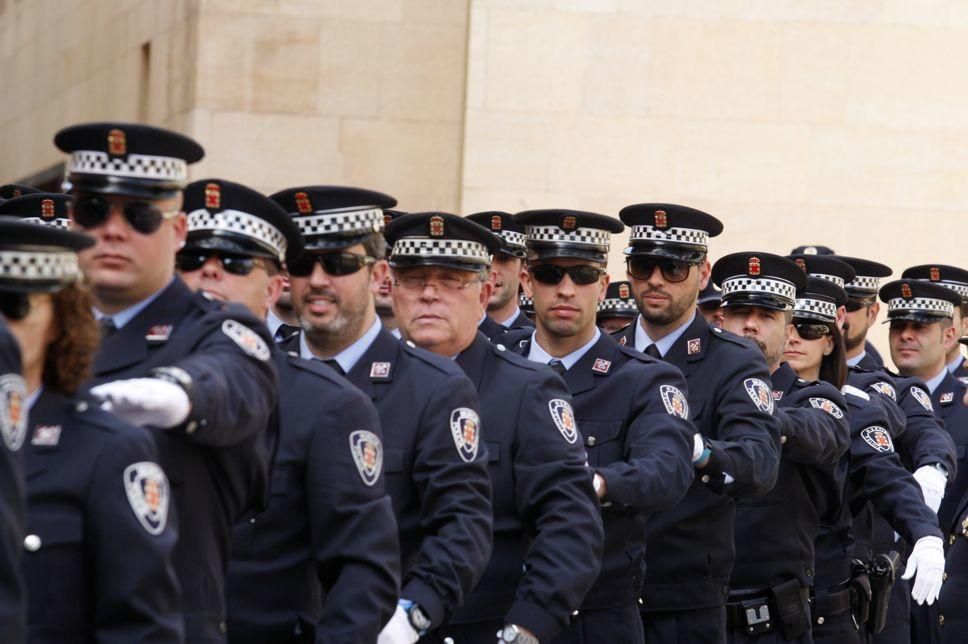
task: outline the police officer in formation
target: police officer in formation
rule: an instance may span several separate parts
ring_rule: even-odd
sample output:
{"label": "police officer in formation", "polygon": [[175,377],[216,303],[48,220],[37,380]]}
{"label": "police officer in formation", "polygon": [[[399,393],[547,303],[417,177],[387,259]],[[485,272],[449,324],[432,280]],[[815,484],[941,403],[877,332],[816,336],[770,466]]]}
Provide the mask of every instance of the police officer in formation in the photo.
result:
{"label": "police officer in formation", "polygon": [[730,580],[727,619],[730,641],[758,641],[761,636],[773,630],[772,641],[812,642],[809,597],[814,581],[814,544],[821,522],[839,508],[845,473],[837,466],[848,448],[850,433],[845,411],[846,404],[838,388],[827,382],[799,378],[783,358],[795,306],[800,314],[816,322],[826,322],[836,317],[836,297],[824,292],[827,282],[817,279],[812,292],[807,293],[807,275],[792,261],[769,253],[745,252],[722,257],[712,268],[712,280],[721,286],[725,329],[754,341],[764,353],[771,376],[772,395],[777,405],[775,415],[780,425],[782,450],[777,483],[764,497],[738,499],[735,523],[736,560]]}
{"label": "police officer in formation", "polygon": [[[0,572],[0,631],[3,641],[312,642],[508,642],[961,641],[968,608],[968,394],[959,343],[965,332],[968,272],[952,266],[924,263],[879,289],[890,268],[819,246],[801,247],[788,259],[757,251],[731,255],[710,266],[707,240],[723,231],[715,217],[685,206],[657,203],[629,205],[618,216],[630,229],[626,284],[610,285],[605,272],[610,236],[624,227],[615,218],[580,211],[482,212],[465,219],[444,213],[403,214],[389,195],[355,188],[308,186],[265,196],[238,184],[210,178],[185,189],[188,165],[204,155],[199,144],[174,132],[127,123],[92,123],[63,129],[54,140],[69,156],[66,197],[3,185],[0,226],[0,304],[11,334],[0,325],[0,418],[3,437]],[[887,304],[892,358],[901,373],[887,374],[865,336],[878,316],[877,294]],[[595,325],[610,300],[621,301],[625,326],[610,336]],[[291,286],[288,300],[278,305],[286,274]]]}
{"label": "police officer in formation", "polygon": [[697,296],[709,281],[708,240],[722,231],[722,222],[705,212],[675,204],[649,203],[629,206],[621,210],[620,219],[631,228],[626,270],[641,312],[635,321],[615,335],[621,343],[676,365],[687,379],[689,413],[702,438],[702,454],[695,477],[685,499],[668,511],[657,514],[649,526],[646,555],[647,565],[641,604],[647,643],[726,642],[726,602],[735,555],[733,531],[736,497],[761,497],[771,490],[777,477],[780,451],[779,423],[773,416],[774,402],[764,355],[753,342],[711,325],[696,309]]}
{"label": "police officer in formation", "polygon": [[[511,353],[502,345],[493,345],[476,325],[491,298],[492,283],[488,275],[490,256],[500,248],[499,238],[474,222],[446,213],[417,213],[398,218],[387,227],[386,239],[394,248],[390,263],[393,279],[393,304],[403,339],[455,360],[476,386],[481,405],[480,424],[475,419],[458,418],[464,440],[472,439],[480,450],[486,449],[492,486],[494,547],[488,566],[476,588],[447,624],[435,630],[437,636],[461,642],[514,642],[518,644],[553,641],[565,629],[598,575],[601,563],[602,521],[568,391],[556,372]],[[483,426],[485,440],[477,438]]]}
{"label": "police officer in formation", "polygon": [[607,333],[612,333],[623,328],[631,322],[638,314],[637,304],[631,294],[631,283],[627,281],[610,281],[607,286],[605,296],[598,306],[596,321],[597,326]]}
{"label": "police officer in formation", "polygon": [[637,602],[645,570],[645,538],[648,521],[654,513],[671,508],[683,498],[694,477],[694,449],[698,436],[689,418],[684,379],[679,369],[621,345],[594,324],[609,281],[605,270],[611,235],[624,229],[622,223],[600,214],[568,210],[534,210],[516,216],[527,232],[528,260],[524,286],[534,300],[536,329],[505,336],[514,349],[534,362],[544,364],[561,373],[574,399],[574,416],[586,446],[605,531],[602,570],[568,630],[556,642],[579,644],[590,641],[643,642],[644,635]]}
{"label": "police officer in formation", "polygon": [[402,566],[402,583],[396,610],[378,639],[382,643],[415,642],[422,635],[443,625],[466,600],[484,572],[492,550],[491,487],[487,464],[488,452],[481,439],[480,406],[474,384],[453,361],[398,340],[382,326],[376,314],[373,295],[387,276],[382,205],[396,202],[386,195],[368,190],[327,186],[310,186],[280,191],[271,197],[291,215],[303,235],[306,250],[302,257],[288,265],[293,305],[300,318],[302,332],[282,345],[307,359],[321,359],[369,396],[377,406],[383,431],[383,470],[398,524]]}
{"label": "police officer in formation", "polygon": [[[373,642],[395,608],[399,584],[399,553],[395,518],[382,476],[383,446],[377,410],[365,395],[320,362],[308,360],[271,348],[279,379],[279,399],[269,431],[275,443],[268,500],[264,511],[246,516],[232,531],[232,555],[226,580],[229,642]],[[176,264],[185,283],[217,300],[243,303],[253,314],[264,318],[271,302],[281,294],[283,260],[298,257],[303,249],[300,231],[282,207],[250,188],[224,180],[208,179],[191,183],[185,190],[185,209],[188,214],[187,244],[176,255]]]}

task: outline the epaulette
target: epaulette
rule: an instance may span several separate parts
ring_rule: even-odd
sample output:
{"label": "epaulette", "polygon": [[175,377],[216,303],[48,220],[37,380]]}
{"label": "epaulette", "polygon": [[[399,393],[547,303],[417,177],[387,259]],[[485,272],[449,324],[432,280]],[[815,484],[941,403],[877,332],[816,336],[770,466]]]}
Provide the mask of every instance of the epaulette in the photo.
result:
{"label": "epaulette", "polygon": [[516,366],[525,368],[531,371],[542,372],[545,370],[546,366],[531,360],[510,350],[511,345],[506,345],[502,342],[495,342],[492,346],[492,352],[500,358]]}
{"label": "epaulette", "polygon": [[743,347],[747,349],[754,349],[759,351],[758,347],[748,339],[720,328],[721,327],[710,326],[710,337],[729,342]]}
{"label": "epaulette", "polygon": [[850,385],[845,385],[841,388],[841,392],[846,396],[848,395],[856,397],[866,401],[870,401],[870,396],[864,391]]}
{"label": "epaulette", "polygon": [[423,363],[446,375],[463,375],[464,371],[452,360],[443,357],[418,347],[411,340],[400,340],[400,343],[405,353],[419,360]]}

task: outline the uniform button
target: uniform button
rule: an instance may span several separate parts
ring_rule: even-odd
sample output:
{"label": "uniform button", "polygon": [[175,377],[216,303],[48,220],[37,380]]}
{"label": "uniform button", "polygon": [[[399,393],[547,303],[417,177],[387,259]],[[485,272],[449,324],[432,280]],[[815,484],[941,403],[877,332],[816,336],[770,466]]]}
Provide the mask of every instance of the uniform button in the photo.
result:
{"label": "uniform button", "polygon": [[815,573],[816,572],[812,569],[807,569],[806,571],[806,575],[810,577],[813,577]]}
{"label": "uniform button", "polygon": [[939,615],[939,626],[944,626],[944,624],[945,620],[944,615]]}
{"label": "uniform button", "polygon": [[953,545],[955,543],[956,539],[955,535],[950,535],[949,538],[949,545]]}
{"label": "uniform button", "polygon": [[579,610],[575,610],[572,612],[572,616],[578,616],[579,614]]}
{"label": "uniform button", "polygon": [[192,433],[196,430],[198,425],[196,421],[193,420],[188,423],[185,430],[187,434],[191,434]]}
{"label": "uniform button", "polygon": [[249,523],[251,524],[255,524],[256,523],[256,519],[257,518],[253,517],[249,519]]}
{"label": "uniform button", "polygon": [[77,412],[84,412],[89,408],[89,404],[85,401],[82,401],[78,402],[75,408]]}
{"label": "uniform button", "polygon": [[708,483],[710,480],[710,476],[707,474],[703,474],[705,475],[702,475],[700,480],[704,483]]}
{"label": "uniform button", "polygon": [[817,618],[817,623],[821,625],[825,623],[825,618],[822,616],[821,616]]}
{"label": "uniform button", "polygon": [[25,537],[23,542],[25,549],[31,552],[36,552],[41,548],[42,542],[39,536],[34,534],[30,534]]}
{"label": "uniform button", "polygon": [[781,444],[785,444],[787,441],[787,437],[784,435],[782,435],[780,440]]}
{"label": "uniform button", "polygon": [[595,445],[597,441],[595,437],[593,436],[589,436],[586,438],[586,442],[587,446],[591,447]]}
{"label": "uniform button", "polygon": [[495,344],[496,348],[500,351],[505,351],[506,349],[506,347],[502,344]]}
{"label": "uniform button", "polygon": [[945,572],[944,572],[942,577],[943,581],[947,581],[948,577],[947,573]]}
{"label": "uniform button", "polygon": [[199,421],[199,425],[202,427],[204,427],[208,425],[208,420],[203,418]]}
{"label": "uniform button", "polygon": [[227,625],[225,621],[219,623],[218,627],[220,632],[224,634],[227,632]]}
{"label": "uniform button", "polygon": [[639,598],[638,600],[639,606],[644,605],[644,600],[641,598]]}

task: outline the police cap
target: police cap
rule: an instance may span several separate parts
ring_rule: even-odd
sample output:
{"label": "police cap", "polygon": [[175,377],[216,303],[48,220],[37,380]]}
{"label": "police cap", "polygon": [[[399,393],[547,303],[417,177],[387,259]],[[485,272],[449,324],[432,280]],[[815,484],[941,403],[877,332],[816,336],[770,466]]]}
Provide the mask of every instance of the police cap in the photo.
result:
{"label": "police cap", "polygon": [[372,235],[385,229],[385,210],[397,205],[396,199],[383,193],[359,188],[338,186],[305,186],[282,190],[269,196],[293,218],[301,233],[307,251],[337,250],[363,243]]}
{"label": "police cap", "polygon": [[887,322],[895,320],[905,320],[924,323],[937,322],[945,318],[953,318],[954,307],[961,303],[961,296],[956,292],[939,284],[911,279],[903,279],[890,282],[882,287],[879,292],[880,298],[888,305]]}
{"label": "police cap", "polygon": [[613,217],[590,212],[562,209],[543,209],[526,211],[516,214],[513,219],[525,229],[528,260],[537,260],[555,258],[568,258],[583,259],[602,264],[607,263],[611,234],[623,231],[625,226]]}
{"label": "police cap", "polygon": [[718,236],[723,231],[723,224],[716,218],[704,212],[690,207],[665,203],[644,203],[627,206],[620,211],[620,220],[631,228],[629,245],[624,252],[628,255],[648,255],[668,258],[690,262],[700,262],[708,252],[708,238]]}
{"label": "police cap", "polygon": [[492,254],[500,250],[501,240],[484,227],[460,216],[441,212],[422,212],[406,214],[396,219],[387,227],[385,235],[388,244],[392,245],[389,257],[389,264],[396,268],[422,265],[445,266],[462,270],[475,271],[490,266]]}
{"label": "police cap", "polygon": [[785,311],[793,310],[795,304],[797,293],[807,286],[807,275],[793,261],[781,256],[768,253],[748,251],[728,255],[718,260],[712,268],[712,279],[722,290],[722,307],[750,306]]}
{"label": "police cap", "polygon": [[499,252],[514,257],[522,259],[527,257],[525,232],[523,226],[509,213],[498,211],[485,211],[468,215],[466,218],[489,229],[493,233],[499,236],[502,241],[502,246]]}
{"label": "police cap", "polygon": [[0,215],[10,215],[19,217],[24,221],[59,227],[66,229],[70,226],[70,210],[71,196],[61,193],[49,193],[36,192],[19,197],[15,197],[0,204]]}

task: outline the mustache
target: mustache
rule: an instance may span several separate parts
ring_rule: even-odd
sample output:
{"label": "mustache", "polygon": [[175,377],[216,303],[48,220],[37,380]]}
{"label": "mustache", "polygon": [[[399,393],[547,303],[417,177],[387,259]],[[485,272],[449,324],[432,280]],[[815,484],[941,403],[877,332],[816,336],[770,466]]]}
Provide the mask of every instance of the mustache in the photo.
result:
{"label": "mustache", "polygon": [[669,297],[669,294],[661,288],[650,288],[640,292],[638,297],[643,297],[649,295],[654,295],[652,294],[660,295],[665,297]]}

